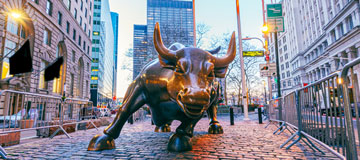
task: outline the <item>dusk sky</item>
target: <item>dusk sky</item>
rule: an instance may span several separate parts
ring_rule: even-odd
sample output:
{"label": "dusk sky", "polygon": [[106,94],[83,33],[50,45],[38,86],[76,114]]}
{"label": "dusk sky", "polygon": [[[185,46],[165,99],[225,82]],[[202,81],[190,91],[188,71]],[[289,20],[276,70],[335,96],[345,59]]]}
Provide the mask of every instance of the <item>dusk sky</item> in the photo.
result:
{"label": "dusk sky", "polygon": [[[124,61],[131,61],[131,59],[126,58],[124,54],[128,49],[133,47],[133,24],[146,24],[147,8],[146,6],[147,0],[110,0],[110,7],[111,11],[119,13],[119,57],[118,64],[119,72],[118,70],[117,97],[123,97],[128,85],[131,83],[130,78],[132,78],[132,72],[127,70],[121,70]],[[203,23],[211,27],[209,35],[220,35],[223,33],[228,33],[233,31],[237,31],[236,4],[236,0],[195,0],[195,16],[196,23]],[[256,37],[263,38],[260,29],[263,24],[262,13],[262,5],[261,0],[240,0],[240,4],[242,36]],[[254,41],[254,45],[261,45],[261,43]],[[265,3],[270,3],[270,0],[265,0]]]}

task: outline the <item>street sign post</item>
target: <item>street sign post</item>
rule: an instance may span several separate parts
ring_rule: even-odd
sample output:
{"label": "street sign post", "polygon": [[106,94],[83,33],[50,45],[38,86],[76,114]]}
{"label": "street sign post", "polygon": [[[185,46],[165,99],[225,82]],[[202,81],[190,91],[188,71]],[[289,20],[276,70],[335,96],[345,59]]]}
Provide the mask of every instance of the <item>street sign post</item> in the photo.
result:
{"label": "street sign post", "polygon": [[264,51],[243,51],[243,57],[263,57],[264,55]]}
{"label": "street sign post", "polygon": [[270,18],[282,17],[282,5],[281,3],[279,4],[267,4],[267,17]]}
{"label": "street sign post", "polygon": [[276,18],[268,18],[268,24],[269,32],[284,32],[284,18],[282,17],[278,17]]}

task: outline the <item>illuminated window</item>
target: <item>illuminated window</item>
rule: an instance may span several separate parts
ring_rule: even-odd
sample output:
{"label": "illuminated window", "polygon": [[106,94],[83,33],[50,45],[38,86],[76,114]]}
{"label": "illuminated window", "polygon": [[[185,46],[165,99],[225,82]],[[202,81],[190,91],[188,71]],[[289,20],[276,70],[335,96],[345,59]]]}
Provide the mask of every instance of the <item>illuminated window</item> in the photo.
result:
{"label": "illuminated window", "polygon": [[44,69],[48,64],[48,62],[47,62],[43,60],[42,59],[40,66],[41,64],[40,69],[40,70],[44,70],[40,72],[39,83],[39,89],[48,89],[48,84],[49,83],[45,82],[44,71],[45,73]]}
{"label": "illuminated window", "polygon": [[98,36],[99,34],[99,32],[93,32],[93,35]]}
{"label": "illuminated window", "polygon": [[93,77],[92,75],[91,80],[98,80],[98,77],[94,76]]}

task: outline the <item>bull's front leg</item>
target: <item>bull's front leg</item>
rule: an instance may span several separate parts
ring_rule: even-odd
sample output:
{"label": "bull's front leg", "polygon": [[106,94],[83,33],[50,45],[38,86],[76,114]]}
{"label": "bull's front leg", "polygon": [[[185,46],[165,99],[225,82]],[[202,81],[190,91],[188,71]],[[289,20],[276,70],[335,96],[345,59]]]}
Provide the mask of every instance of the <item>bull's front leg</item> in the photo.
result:
{"label": "bull's front leg", "polygon": [[223,133],[223,129],[222,127],[217,120],[217,108],[218,110],[217,104],[213,104],[208,108],[207,113],[210,121],[210,125],[208,131],[209,134],[221,134]]}
{"label": "bull's front leg", "polygon": [[137,81],[136,83],[132,83],[129,87],[127,93],[126,93],[124,102],[121,108],[112,123],[104,130],[104,134],[99,134],[93,137],[89,144],[88,149],[90,151],[97,151],[102,150],[113,149],[115,148],[115,144],[114,139],[118,138],[120,133],[123,126],[130,116],[142,106],[145,104],[145,96],[143,92],[142,85]]}
{"label": "bull's front leg", "polygon": [[182,122],[180,126],[177,128],[175,133],[171,136],[169,141],[168,143],[168,147],[167,147],[169,151],[173,151],[178,152],[188,151],[192,150],[191,137],[193,137],[193,131],[196,124],[201,118],[202,116],[200,118],[196,119],[190,119],[187,121]]}

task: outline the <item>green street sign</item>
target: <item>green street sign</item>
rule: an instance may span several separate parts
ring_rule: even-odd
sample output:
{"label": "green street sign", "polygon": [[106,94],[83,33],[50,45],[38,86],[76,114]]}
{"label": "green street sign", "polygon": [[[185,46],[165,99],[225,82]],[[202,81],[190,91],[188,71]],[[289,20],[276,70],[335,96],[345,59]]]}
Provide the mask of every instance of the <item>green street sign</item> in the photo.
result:
{"label": "green street sign", "polygon": [[282,15],[282,4],[267,4],[267,17],[270,18],[281,17]]}
{"label": "green street sign", "polygon": [[263,57],[264,55],[264,51],[243,51],[243,57]]}
{"label": "green street sign", "polygon": [[269,18],[267,19],[267,23],[269,30],[270,33],[279,32],[283,32],[285,31],[284,24],[284,18],[282,17],[279,17],[275,18]]}

